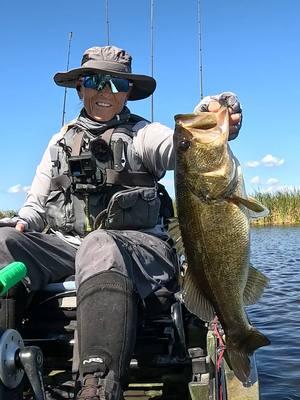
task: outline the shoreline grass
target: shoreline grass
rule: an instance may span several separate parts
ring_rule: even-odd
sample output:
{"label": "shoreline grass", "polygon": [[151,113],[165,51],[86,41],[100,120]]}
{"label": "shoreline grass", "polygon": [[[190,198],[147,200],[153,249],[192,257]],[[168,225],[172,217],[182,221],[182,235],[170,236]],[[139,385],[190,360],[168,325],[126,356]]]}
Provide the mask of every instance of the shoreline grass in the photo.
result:
{"label": "shoreline grass", "polygon": [[12,217],[17,214],[17,211],[11,210],[2,210],[4,211],[0,211],[0,218],[8,217]]}
{"label": "shoreline grass", "polygon": [[288,191],[280,191],[272,193],[256,192],[253,197],[254,197],[269,209],[269,215],[266,217],[251,221],[251,224],[256,225],[300,225],[300,190],[295,189]]}
{"label": "shoreline grass", "polygon": [[[266,207],[269,209],[269,215],[263,218],[252,220],[251,223],[253,225],[300,225],[300,190],[298,189],[287,191],[280,191],[272,193],[257,192],[252,196],[262,203]],[[10,217],[17,214],[17,212],[13,210],[8,210],[4,211],[0,211],[0,218],[5,217]],[[174,205],[176,210],[175,200]]]}

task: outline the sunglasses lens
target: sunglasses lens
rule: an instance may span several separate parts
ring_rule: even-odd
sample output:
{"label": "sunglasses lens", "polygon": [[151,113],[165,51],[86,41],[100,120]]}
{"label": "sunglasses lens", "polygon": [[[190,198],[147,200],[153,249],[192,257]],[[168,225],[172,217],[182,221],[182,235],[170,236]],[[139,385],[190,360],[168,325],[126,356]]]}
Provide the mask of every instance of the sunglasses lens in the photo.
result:
{"label": "sunglasses lens", "polygon": [[[85,88],[94,89],[98,89],[99,85],[100,83],[101,85],[101,80],[98,75],[94,75],[90,76],[85,76],[83,79],[83,84]],[[103,88],[102,86],[101,89]]]}
{"label": "sunglasses lens", "polygon": [[130,85],[128,80],[127,79],[112,77],[110,80],[112,90],[114,93],[114,89],[118,91],[116,92],[128,92],[129,88]]}
{"label": "sunglasses lens", "polygon": [[129,90],[130,84],[128,80],[127,79],[119,78],[108,75],[102,75],[98,74],[100,75],[95,75],[87,76],[83,77],[83,84],[85,88],[100,90],[102,90],[107,83],[109,83],[112,91],[112,93],[124,92],[128,92]]}

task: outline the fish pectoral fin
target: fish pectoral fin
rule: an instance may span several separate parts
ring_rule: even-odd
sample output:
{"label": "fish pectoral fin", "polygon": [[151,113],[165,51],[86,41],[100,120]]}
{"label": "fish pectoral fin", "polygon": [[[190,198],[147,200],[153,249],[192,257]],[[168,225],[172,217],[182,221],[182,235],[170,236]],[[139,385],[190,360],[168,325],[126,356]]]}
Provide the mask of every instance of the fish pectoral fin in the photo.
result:
{"label": "fish pectoral fin", "polygon": [[179,257],[183,255],[184,257],[185,253],[182,237],[178,220],[179,219],[175,217],[170,219],[168,226],[168,232],[172,239],[173,239],[175,248],[177,253]]}
{"label": "fish pectoral fin", "polygon": [[248,277],[248,278],[244,291],[243,296],[244,304],[247,305],[251,305],[256,303],[262,295],[265,287],[269,284],[269,280],[263,273],[259,271],[251,265],[249,268]]}
{"label": "fish pectoral fin", "polygon": [[199,318],[205,321],[210,321],[214,319],[215,315],[215,311],[212,305],[208,299],[204,295],[201,290],[201,289],[190,272],[187,266],[187,270],[183,280],[183,297],[184,303],[188,310]]}
{"label": "fish pectoral fin", "polygon": [[254,198],[250,196],[246,198],[238,196],[233,196],[231,199],[234,203],[238,204],[239,203],[246,207],[249,211],[249,217],[253,219],[256,218],[261,218],[265,217],[269,215],[269,211],[267,207],[266,207],[257,200]]}

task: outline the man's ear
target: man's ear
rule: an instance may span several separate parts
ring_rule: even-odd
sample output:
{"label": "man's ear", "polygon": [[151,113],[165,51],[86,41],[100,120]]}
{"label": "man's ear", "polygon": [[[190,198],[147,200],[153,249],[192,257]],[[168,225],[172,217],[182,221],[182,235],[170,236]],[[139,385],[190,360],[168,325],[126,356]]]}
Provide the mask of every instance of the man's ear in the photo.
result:
{"label": "man's ear", "polygon": [[125,105],[126,105],[129,98],[130,94],[132,90],[132,87],[130,87],[128,93],[127,91],[127,95]]}

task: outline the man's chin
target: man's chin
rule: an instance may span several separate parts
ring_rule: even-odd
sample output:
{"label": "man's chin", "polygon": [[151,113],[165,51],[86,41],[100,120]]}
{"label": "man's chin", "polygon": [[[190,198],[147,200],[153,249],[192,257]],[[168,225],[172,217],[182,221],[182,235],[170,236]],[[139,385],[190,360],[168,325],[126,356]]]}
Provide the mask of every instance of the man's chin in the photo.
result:
{"label": "man's chin", "polygon": [[87,111],[88,116],[93,120],[97,122],[106,122],[113,118],[112,116],[102,115],[92,113],[88,113]]}

